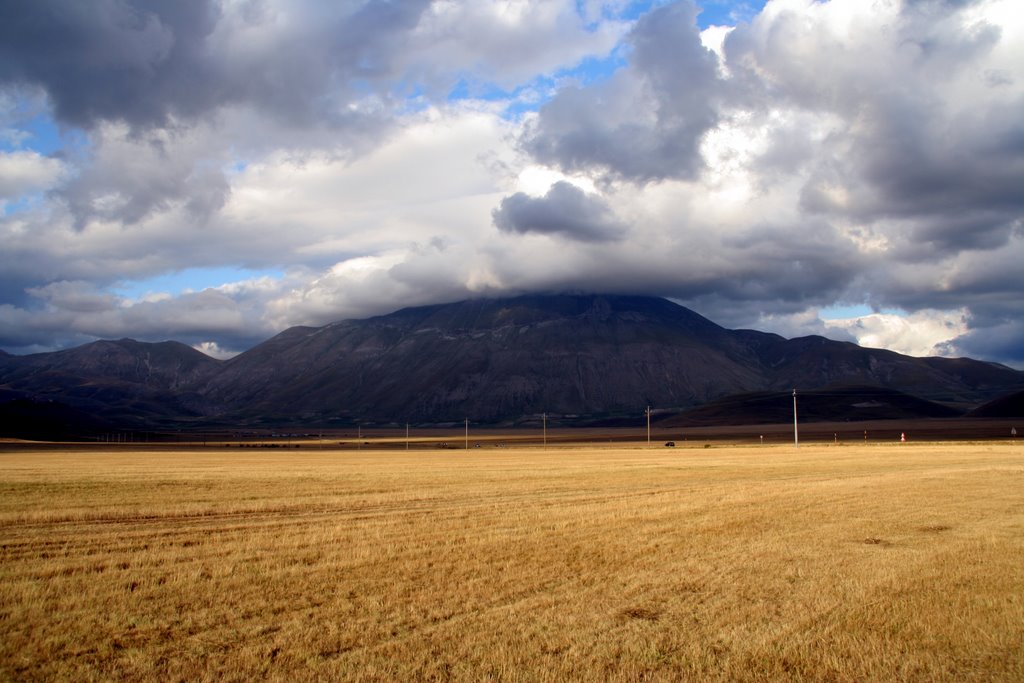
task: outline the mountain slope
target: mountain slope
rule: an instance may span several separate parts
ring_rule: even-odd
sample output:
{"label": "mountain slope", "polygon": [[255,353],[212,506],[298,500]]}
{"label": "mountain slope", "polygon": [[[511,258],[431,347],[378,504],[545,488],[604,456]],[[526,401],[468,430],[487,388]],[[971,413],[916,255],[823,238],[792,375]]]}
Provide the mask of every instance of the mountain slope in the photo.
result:
{"label": "mountain slope", "polygon": [[691,311],[657,298],[557,296],[475,301],[411,309],[363,321],[348,321],[321,328],[294,328],[231,360],[203,393],[217,408],[235,409],[239,417],[269,414],[283,406],[309,420],[336,416],[387,421],[460,420],[496,421],[544,411],[570,415],[635,411],[640,404],[693,405],[725,391],[734,392],[758,386],[764,381],[750,367],[740,348],[732,348],[728,331]]}
{"label": "mountain slope", "polygon": [[960,412],[996,397],[1024,389],[1024,374],[1001,365],[965,359],[917,358],[812,336],[793,340],[751,330],[728,330],[687,309],[663,299],[636,296],[562,295],[477,300],[408,309],[364,320],[348,320],[321,327],[293,327],[228,361],[215,361],[181,343],[146,344],[129,340],[96,343],[58,353],[0,357],[0,400],[27,398],[58,401],[112,421],[163,422],[209,420],[247,424],[294,422],[313,424],[375,423],[513,422],[542,413],[597,418],[642,414],[646,406],[679,411],[725,396],[754,392],[800,392],[843,385],[890,389],[955,406]]}
{"label": "mountain slope", "polygon": [[1009,395],[1001,396],[975,409],[968,414],[969,417],[990,418],[1001,418],[1024,417],[1024,391],[1020,391]]}
{"label": "mountain slope", "polygon": [[994,364],[965,359],[915,358],[817,337],[791,340],[751,330],[731,331],[666,300],[643,297],[566,295],[471,301],[410,309],[366,320],[341,322],[321,328],[293,328],[228,362],[202,391],[212,410],[243,420],[267,417],[312,420],[342,419],[387,422],[512,420],[538,413],[597,416],[640,413],[647,405],[680,409],[736,393],[783,389],[813,389],[831,385],[863,385],[909,391],[923,398],[970,406],[1024,384],[1024,373]]}
{"label": "mountain slope", "polygon": [[98,341],[68,350],[17,357],[7,356],[0,365],[0,396],[29,398],[38,401],[55,401],[103,418],[124,423],[179,419],[196,415],[197,397],[195,387],[200,386],[216,372],[221,363],[179,342],[146,343],[123,338],[116,341]]}
{"label": "mountain slope", "polygon": [[[796,400],[800,422],[938,418],[957,417],[961,412],[946,405],[925,400],[891,389],[860,386],[845,386],[799,392]],[[793,391],[763,391],[725,397],[658,421],[658,427],[682,427],[699,426],[771,424],[791,422],[793,418]]]}

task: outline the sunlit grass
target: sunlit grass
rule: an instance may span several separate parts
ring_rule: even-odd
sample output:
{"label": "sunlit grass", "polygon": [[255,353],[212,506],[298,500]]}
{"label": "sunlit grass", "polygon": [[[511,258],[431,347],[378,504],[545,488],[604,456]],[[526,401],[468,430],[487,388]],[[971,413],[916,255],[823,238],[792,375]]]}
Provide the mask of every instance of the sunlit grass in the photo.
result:
{"label": "sunlit grass", "polygon": [[60,453],[0,453],[0,679],[231,679],[274,678],[564,680],[1024,680],[1024,450],[1014,444],[677,449],[632,446],[415,452],[247,451],[118,452],[94,450]]}

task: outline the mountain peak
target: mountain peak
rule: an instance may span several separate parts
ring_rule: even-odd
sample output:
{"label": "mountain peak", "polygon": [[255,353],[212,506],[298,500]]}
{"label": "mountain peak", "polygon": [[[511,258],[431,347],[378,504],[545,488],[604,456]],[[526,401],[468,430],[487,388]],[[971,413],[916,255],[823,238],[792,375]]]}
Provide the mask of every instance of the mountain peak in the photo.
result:
{"label": "mountain peak", "polygon": [[122,340],[50,354],[4,359],[0,389],[46,397],[46,391],[76,407],[95,409],[103,387],[115,387],[123,408],[130,398],[167,412],[190,416],[195,409],[214,419],[235,423],[298,422],[325,424],[378,423],[513,422],[540,414],[593,417],[640,416],[647,406],[680,410],[733,394],[805,390],[846,384],[894,389],[949,404],[972,405],[1024,387],[1024,373],[968,359],[915,358],[813,336],[790,340],[765,332],[728,330],[690,310],[665,299],[630,295],[559,294],[476,299],[406,309],[364,320],[346,320],[322,327],[293,327],[226,362],[217,361],[177,342],[150,343]]}
{"label": "mountain peak", "polygon": [[594,294],[556,294],[544,295],[534,294],[502,298],[481,297],[444,304],[404,308],[393,313],[369,319],[374,322],[402,322],[420,325],[427,324],[452,329],[492,329],[508,325],[524,325],[567,319],[602,321],[613,319],[629,319],[635,321],[650,319],[664,320],[671,319],[695,328],[722,329],[713,322],[686,308],[662,298],[632,295]]}
{"label": "mountain peak", "polygon": [[475,299],[406,309],[364,320],[347,320],[320,328],[293,328],[229,361],[230,371],[218,374],[203,393],[217,405],[240,406],[239,420],[274,414],[286,405],[288,413],[314,420],[433,421],[503,421],[538,413],[584,415],[639,414],[647,405],[680,409],[730,394],[788,388],[809,389],[836,383],[897,387],[903,382],[932,399],[965,402],[993,391],[986,382],[1024,384],[1024,374],[1012,372],[976,381],[958,369],[956,376],[916,359],[813,336],[790,341],[771,333],[727,330],[681,305],[656,297],[600,294],[557,294]]}

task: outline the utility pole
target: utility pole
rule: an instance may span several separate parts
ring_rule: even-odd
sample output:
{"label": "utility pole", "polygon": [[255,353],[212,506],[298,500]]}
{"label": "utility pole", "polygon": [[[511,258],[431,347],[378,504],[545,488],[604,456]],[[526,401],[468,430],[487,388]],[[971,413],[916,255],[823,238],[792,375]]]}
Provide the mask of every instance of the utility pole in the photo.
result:
{"label": "utility pole", "polygon": [[546,448],[546,413],[542,413],[543,431],[543,443],[545,450]]}
{"label": "utility pole", "polygon": [[647,424],[647,443],[649,447],[651,443],[651,408],[649,405],[646,410]]}
{"label": "utility pole", "polygon": [[799,448],[798,430],[797,411],[797,393],[795,389],[793,391],[793,413],[794,435],[794,443],[796,448]]}
{"label": "utility pole", "polygon": [[465,420],[465,449],[467,450],[469,449],[468,440],[468,424],[469,422],[467,417]]}
{"label": "utility pole", "polygon": [[407,421],[406,426],[406,450],[409,450],[409,424]]}

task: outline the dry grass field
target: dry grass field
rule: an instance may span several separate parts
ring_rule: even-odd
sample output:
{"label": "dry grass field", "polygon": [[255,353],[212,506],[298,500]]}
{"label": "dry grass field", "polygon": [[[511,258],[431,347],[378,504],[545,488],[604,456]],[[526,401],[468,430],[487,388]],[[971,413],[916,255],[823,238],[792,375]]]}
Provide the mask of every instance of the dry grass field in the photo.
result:
{"label": "dry grass field", "polygon": [[0,452],[0,680],[368,680],[1024,681],[1024,445],[1003,443],[833,445],[660,448],[630,445],[425,451],[81,450],[32,452],[11,446]]}

